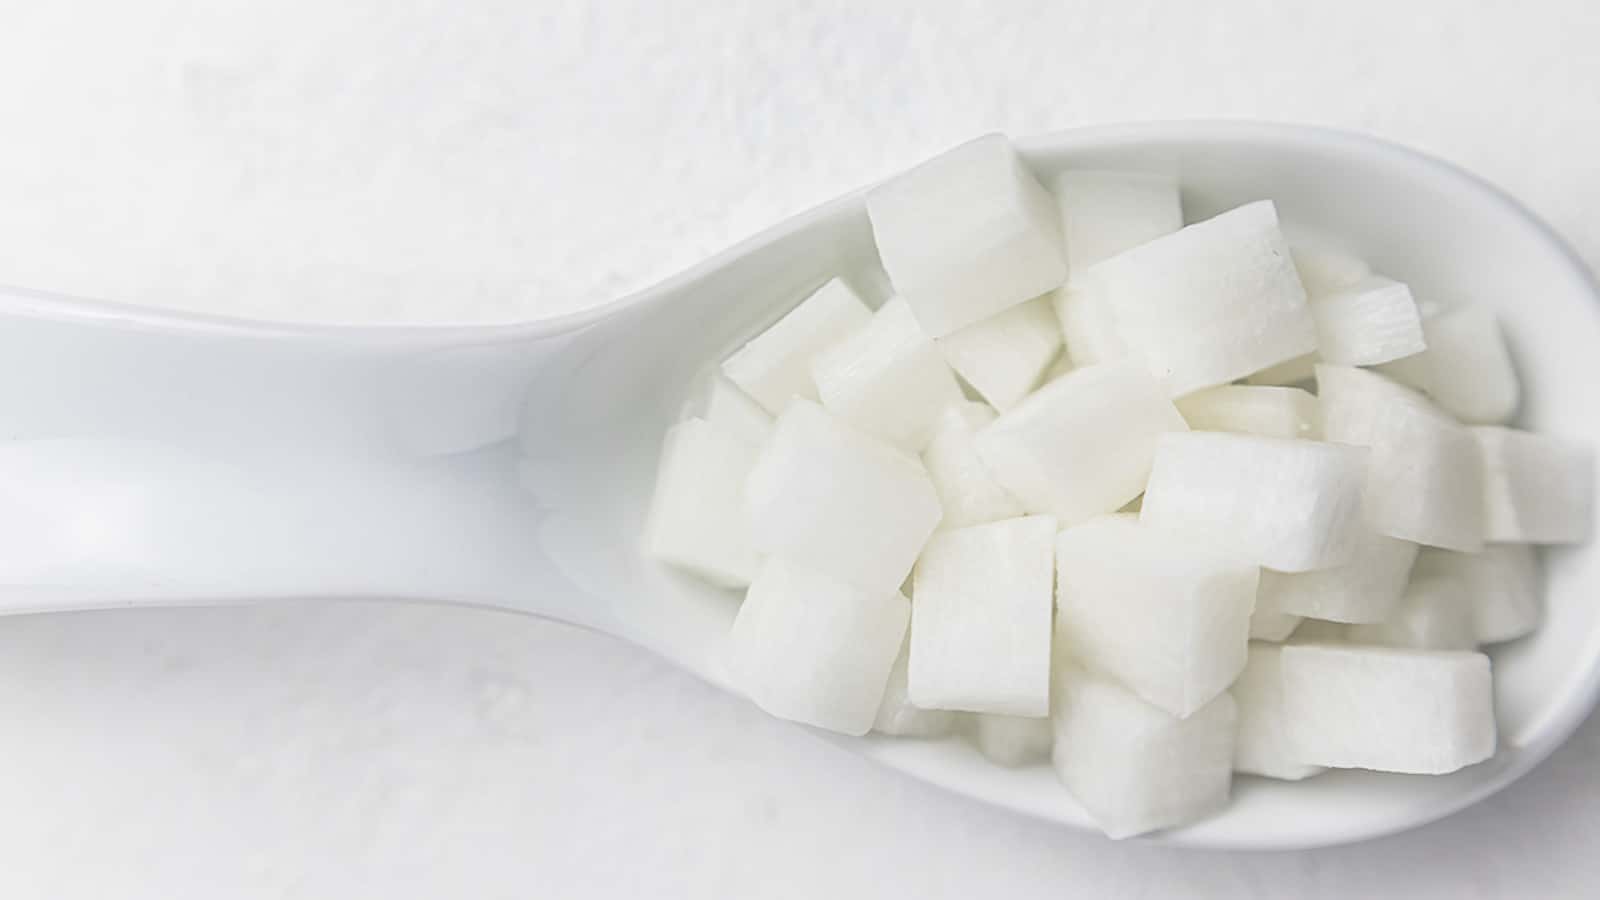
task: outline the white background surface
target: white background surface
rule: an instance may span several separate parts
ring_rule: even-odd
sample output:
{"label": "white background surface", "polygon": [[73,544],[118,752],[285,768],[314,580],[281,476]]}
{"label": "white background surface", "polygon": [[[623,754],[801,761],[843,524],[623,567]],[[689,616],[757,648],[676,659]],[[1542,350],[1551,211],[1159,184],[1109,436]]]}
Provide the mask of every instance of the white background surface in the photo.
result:
{"label": "white background surface", "polygon": [[[1393,137],[1468,165],[1514,192],[1600,263],[1599,7],[1585,2],[1102,3],[820,4],[428,2],[47,4],[0,1],[0,281],[141,302],[300,319],[514,319],[581,307],[647,284],[787,215],[988,129],[1024,134],[1095,122],[1189,116],[1246,116],[1340,125]],[[545,623],[483,612],[353,604],[40,616],[0,620],[0,897],[14,897],[1033,897],[1592,896],[1600,822],[1600,722],[1593,720],[1551,761],[1502,796],[1437,826],[1364,846],[1278,855],[1206,854],[1106,842],[989,811],[873,767],[608,639]]]}

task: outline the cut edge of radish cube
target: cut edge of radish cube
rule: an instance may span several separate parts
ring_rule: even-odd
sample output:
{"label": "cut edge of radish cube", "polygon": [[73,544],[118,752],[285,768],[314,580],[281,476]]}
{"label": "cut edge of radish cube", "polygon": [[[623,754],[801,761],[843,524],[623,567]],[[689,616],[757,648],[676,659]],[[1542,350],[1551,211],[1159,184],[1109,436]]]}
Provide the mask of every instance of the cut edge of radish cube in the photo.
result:
{"label": "cut edge of radish cube", "polygon": [[849,735],[864,735],[874,724],[911,615],[909,601],[897,592],[865,590],[778,558],[768,557],[754,579],[730,631],[726,664],[730,681],[767,712],[778,717]]}
{"label": "cut edge of radish cube", "polygon": [[813,356],[809,369],[822,406],[848,424],[913,454],[920,453],[931,436],[935,421],[943,410],[963,397],[954,375],[936,345],[922,331],[903,298],[895,297],[886,302],[865,325]]}
{"label": "cut edge of radish cube", "polygon": [[1013,407],[1038,385],[1062,346],[1062,334],[1049,296],[1042,296],[1015,306],[979,322],[966,326],[939,339],[937,344],[951,368],[985,400],[1002,412]]}
{"label": "cut edge of radish cube", "polygon": [[721,363],[721,371],[772,415],[781,414],[795,396],[815,401],[817,396],[810,369],[811,360],[820,352],[866,324],[873,314],[847,282],[834,277]]}
{"label": "cut edge of radish cube", "polygon": [[1231,787],[1238,706],[1226,691],[1182,720],[1140,698],[1111,679],[1069,664],[1060,666],[1053,691],[1054,747],[1051,758],[1058,777],[1103,833],[1115,840],[1187,824],[1211,815],[1226,806]]}
{"label": "cut edge of radish cube", "polygon": [[641,541],[645,555],[721,587],[742,587],[751,583],[762,557],[751,542],[743,496],[744,481],[757,462],[758,449],[742,437],[702,418],[691,418],[674,425],[666,434],[658,465],[656,481]]}
{"label": "cut edge of radish cube", "polygon": [[923,329],[931,337],[941,337],[1061,286],[1068,277],[1054,198],[1042,187],[1004,135],[992,134],[961,144],[866,192],[865,204],[881,262],[897,292],[906,298]]}
{"label": "cut edge of radish cube", "polygon": [[1271,201],[1256,201],[1235,208],[1101,261],[1083,273],[1083,280],[1106,299],[1119,335],[1152,372],[1166,381],[1173,396],[1229,382],[1316,350],[1316,329],[1304,289],[1292,263]]}
{"label": "cut edge of radish cube", "polygon": [[1217,432],[1195,431],[1162,435],[1158,443],[1140,514],[1141,523],[1216,543],[1247,562],[1285,572],[1302,572],[1342,565],[1353,556],[1363,530],[1362,497],[1369,451],[1358,446]]}
{"label": "cut edge of radish cube", "polygon": [[1421,353],[1427,348],[1420,314],[1408,286],[1400,282],[1378,276],[1371,277],[1310,300],[1310,306],[1317,326],[1319,358],[1330,363],[1363,366],[1389,362]]}
{"label": "cut edge of radish cube", "polygon": [[908,681],[910,702],[921,708],[1037,717],[1048,713],[1052,644],[1055,520],[1048,516],[1028,516],[937,532],[927,541],[915,569]]}

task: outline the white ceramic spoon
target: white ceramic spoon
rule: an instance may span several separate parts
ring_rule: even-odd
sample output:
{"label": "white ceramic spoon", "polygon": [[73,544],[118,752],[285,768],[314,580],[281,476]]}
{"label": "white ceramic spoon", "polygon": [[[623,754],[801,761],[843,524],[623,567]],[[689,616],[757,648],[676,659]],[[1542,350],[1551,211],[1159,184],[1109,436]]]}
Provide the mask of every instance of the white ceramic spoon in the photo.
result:
{"label": "white ceramic spoon", "polygon": [[[644,561],[635,548],[661,438],[699,374],[829,276],[846,273],[869,285],[882,283],[859,191],[790,220],[648,291],[581,315],[503,328],[400,328],[269,325],[86,302],[13,289],[0,295],[0,612],[301,597],[387,597],[511,608],[613,633],[719,684],[718,650],[738,600]],[[1020,142],[1025,158],[1042,176],[1069,166],[1159,166],[1180,172],[1187,215],[1199,219],[1248,200],[1274,198],[1284,218],[1343,234],[1378,270],[1409,282],[1418,296],[1493,304],[1501,313],[1525,381],[1523,424],[1600,443],[1600,302],[1589,272],[1549,229],[1494,188],[1442,162],[1368,138],[1303,127],[1236,123],[1178,123],[1087,129]],[[1547,756],[1590,710],[1600,683],[1600,633],[1595,602],[1600,556],[1588,546],[1548,553],[1548,615],[1540,632],[1494,653],[1503,748],[1493,760],[1443,778],[1337,772],[1296,784],[1240,777],[1225,813],[1149,840],[1196,846],[1286,849],[1358,840],[1429,822],[1491,794]],[[869,738],[835,740],[887,765],[995,805],[1084,828],[1088,821],[1045,766],[1015,772],[992,766],[961,742]]]}

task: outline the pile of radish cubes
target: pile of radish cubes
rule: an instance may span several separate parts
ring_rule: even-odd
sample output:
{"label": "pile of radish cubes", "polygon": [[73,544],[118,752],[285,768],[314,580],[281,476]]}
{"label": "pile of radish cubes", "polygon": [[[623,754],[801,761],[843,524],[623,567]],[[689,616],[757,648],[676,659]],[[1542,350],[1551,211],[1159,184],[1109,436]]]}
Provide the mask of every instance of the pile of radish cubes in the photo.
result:
{"label": "pile of radish cubes", "polygon": [[644,546],[648,555],[713,583],[746,591],[726,648],[728,679],[770,714],[843,733],[927,737],[963,730],[999,765],[1051,761],[1064,785],[1110,837],[1190,823],[1226,804],[1233,772],[1297,780],[1337,767],[1442,774],[1489,758],[1497,747],[1489,660],[1478,647],[1527,635],[1540,622],[1540,572],[1533,545],[1586,541],[1591,527],[1594,464],[1590,447],[1505,426],[1518,407],[1519,383],[1493,311],[1478,306],[1434,306],[1326,238],[1283,229],[1268,199],[1185,226],[1175,180],[1140,172],[1070,171],[1043,187],[1002,135],[964,144],[869,192],[866,202],[880,258],[896,295],[872,311],[844,280],[831,280],[722,363],[699,414],[668,432]]}

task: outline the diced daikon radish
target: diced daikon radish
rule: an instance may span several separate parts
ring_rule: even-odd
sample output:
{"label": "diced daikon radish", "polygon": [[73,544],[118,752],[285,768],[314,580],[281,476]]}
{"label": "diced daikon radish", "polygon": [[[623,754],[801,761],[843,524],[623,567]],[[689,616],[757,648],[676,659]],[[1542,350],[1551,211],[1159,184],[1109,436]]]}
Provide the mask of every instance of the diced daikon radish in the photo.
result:
{"label": "diced daikon radish", "polygon": [[1054,311],[1063,334],[1064,345],[1075,366],[1086,366],[1113,362],[1129,356],[1129,350],[1119,333],[1109,304],[1091,279],[1061,287],[1050,295]]}
{"label": "diced daikon radish", "polygon": [[1152,372],[1165,378],[1174,397],[1237,379],[1317,349],[1315,324],[1270,201],[1242,206],[1102,261],[1083,273],[1083,279],[1108,302],[1119,335]]}
{"label": "diced daikon radish", "polygon": [[751,542],[742,488],[757,458],[758,448],[735,434],[703,419],[693,418],[677,423],[666,434],[650,509],[641,542],[647,556],[685,570],[717,585],[732,587],[748,586],[761,560]]}
{"label": "diced daikon radish", "polygon": [[1296,270],[1309,296],[1314,297],[1325,295],[1362,280],[1373,273],[1370,265],[1346,247],[1334,236],[1306,226],[1286,224],[1283,228]]}
{"label": "diced daikon radish", "polygon": [[709,379],[704,418],[725,431],[734,434],[759,447],[770,437],[774,420],[755,400],[721,374]]}
{"label": "diced daikon radish", "polygon": [[[1374,370],[1400,384],[1426,394],[1431,392],[1432,373],[1428,351],[1377,365]],[[1423,327],[1425,343],[1432,323],[1448,309],[1434,300],[1417,299],[1417,304]]]}
{"label": "diced daikon radish", "polygon": [[1035,179],[1005,136],[994,134],[963,144],[868,192],[865,202],[881,260],[896,290],[907,299],[919,323],[930,336],[941,337],[1060,286],[1067,277],[1058,216],[1053,198]]}
{"label": "diced daikon radish", "polygon": [[937,492],[922,464],[885,443],[854,430],[809,401],[797,401],[779,417],[773,435],[752,468],[745,490],[752,543],[761,552],[774,554],[868,590],[893,592],[906,576],[941,515]]}
{"label": "diced daikon radish", "polygon": [[1438,405],[1464,422],[1476,424],[1499,424],[1512,419],[1520,400],[1520,383],[1498,322],[1492,309],[1481,306],[1463,306],[1448,309],[1425,319],[1424,330],[1428,350],[1420,356],[1426,369],[1426,390]]}
{"label": "diced daikon radish", "polygon": [[1287,644],[1339,644],[1346,643],[1347,633],[1350,626],[1345,623],[1309,618],[1304,618],[1299,626],[1287,640]]}
{"label": "diced daikon radish", "polygon": [[[1323,419],[1334,418],[1340,426],[1338,430],[1350,432],[1361,440],[1363,446],[1370,445],[1374,428],[1380,423],[1385,406],[1394,403],[1406,403],[1427,407],[1430,403],[1421,393],[1374,370],[1320,363],[1313,368],[1318,387],[1319,409]],[[1330,407],[1329,400],[1344,402]]]}
{"label": "diced daikon radish", "polygon": [[1365,515],[1370,526],[1383,534],[1427,545],[1470,552],[1481,549],[1484,534],[1483,467],[1475,439],[1469,431],[1414,392],[1373,371],[1325,364],[1316,366],[1323,439],[1372,448],[1364,497]]}
{"label": "diced daikon radish", "polygon": [[988,714],[974,715],[975,740],[980,750],[990,761],[1009,767],[1022,766],[1049,760],[1054,738],[1053,724],[1048,717],[1028,717]]}
{"label": "diced daikon radish", "polygon": [[1378,534],[1363,526],[1351,561],[1337,567],[1311,572],[1291,574],[1267,570],[1262,571],[1258,605],[1296,615],[1340,622],[1371,623],[1387,620],[1399,604],[1419,549],[1417,544]]}
{"label": "diced daikon radish", "polygon": [[940,528],[950,529],[1021,516],[1025,512],[1017,499],[999,485],[978,455],[975,434],[997,418],[995,412],[982,402],[963,401],[946,409],[937,422],[933,436],[923,454],[923,460],[938,492],[943,511]]}
{"label": "diced daikon radish", "polygon": [[1225,690],[1244,665],[1249,623],[1257,586],[1257,568],[1217,554],[1194,541],[1142,525],[1131,515],[1113,515],[1097,518],[1062,532],[1056,544],[1057,584],[1057,640],[1065,657],[1114,677],[1144,699],[1179,717],[1191,715]]}
{"label": "diced daikon radish", "polygon": [[1069,272],[1081,271],[1102,260],[1181,228],[1183,223],[1180,193],[1176,180],[1170,175],[1148,172],[1117,170],[1069,170],[1058,176],[1052,185],[1059,208]]}
{"label": "diced daikon radish", "polygon": [[966,326],[939,339],[937,343],[949,365],[994,407],[1002,411],[1012,408],[1036,386],[1062,346],[1062,335],[1047,295],[1015,306],[979,322]]}
{"label": "diced daikon radish", "polygon": [[1247,664],[1230,690],[1238,709],[1238,728],[1234,750],[1234,771],[1287,780],[1300,780],[1324,771],[1323,767],[1305,764],[1299,761],[1289,745],[1286,733],[1286,719],[1289,712],[1284,705],[1281,666],[1282,646],[1251,641]]}
{"label": "diced daikon radish", "polygon": [[818,396],[811,374],[811,361],[818,353],[867,324],[873,314],[845,282],[835,277],[773,325],[723,362],[722,372],[772,414],[781,413],[795,397],[816,400]]}
{"label": "diced daikon radish", "polygon": [[1052,760],[1060,780],[1107,836],[1118,839],[1192,822],[1222,808],[1229,796],[1237,713],[1233,698],[1225,692],[1184,719],[1150,704],[1109,679],[1072,666],[1063,666],[1056,680],[1053,701],[1055,739]]}
{"label": "diced daikon radish", "polygon": [[1451,307],[1421,304],[1423,331],[1428,349],[1418,354],[1381,365],[1379,371],[1398,382],[1428,394],[1442,408],[1463,421],[1476,424],[1500,424],[1512,418],[1520,400],[1520,383],[1493,311],[1479,306]]}
{"label": "diced daikon radish", "polygon": [[1314,368],[1318,358],[1316,354],[1311,353],[1268,367],[1248,376],[1245,380],[1249,385],[1284,386],[1292,386],[1315,380]]}
{"label": "diced daikon radish", "polygon": [[1362,532],[1361,497],[1368,453],[1364,448],[1310,441],[1199,431],[1163,435],[1158,444],[1140,515],[1141,522],[1203,540],[1215,540],[1247,562],[1286,572],[1302,572],[1339,566],[1352,558]]}
{"label": "diced daikon radish", "polygon": [[921,709],[910,702],[908,687],[909,640],[907,639],[894,663],[872,729],[877,732],[894,736],[913,737],[937,737],[949,733],[955,724],[956,714],[949,711]]}
{"label": "diced daikon radish", "polygon": [[977,434],[977,451],[996,479],[1030,511],[1055,515],[1064,527],[1119,508],[1143,491],[1157,439],[1163,432],[1187,430],[1186,424],[1157,381],[1134,362],[1079,367],[1046,385]]}
{"label": "diced daikon radish", "polygon": [[1319,357],[1326,362],[1348,365],[1373,365],[1415,355],[1426,348],[1420,315],[1408,285],[1379,276],[1372,276],[1359,282],[1311,299],[1310,304],[1317,326]]}
{"label": "diced daikon radish", "polygon": [[1518,544],[1487,545],[1480,553],[1468,554],[1429,549],[1420,553],[1416,566],[1416,576],[1446,575],[1455,577],[1464,586],[1471,608],[1475,636],[1478,643],[1489,644],[1515,639],[1532,632],[1538,625],[1542,614],[1541,591],[1542,578],[1536,551],[1531,546]]}
{"label": "diced daikon radish", "polygon": [[1353,643],[1400,647],[1427,650],[1471,650],[1477,646],[1473,621],[1473,611],[1468,590],[1460,579],[1447,575],[1416,577],[1408,587],[1397,610],[1382,623],[1351,625],[1346,632],[1347,639]]}
{"label": "diced daikon radish", "polygon": [[1281,438],[1309,438],[1314,436],[1318,416],[1315,396],[1300,388],[1276,386],[1241,385],[1224,385],[1195,392],[1177,400],[1176,405],[1191,429],[1198,431],[1221,431]]}
{"label": "diced daikon radish", "polygon": [[1282,676],[1290,746],[1294,756],[1307,764],[1421,774],[1443,774],[1486,759],[1494,754],[1496,739],[1489,658],[1477,652],[1425,651],[1359,646],[1288,644],[1282,651]]}
{"label": "diced daikon radish", "polygon": [[1484,466],[1486,541],[1532,543],[1580,543],[1588,540],[1592,530],[1594,498],[1594,452],[1591,446],[1561,438],[1501,427],[1485,426],[1471,429],[1478,443]]}
{"label": "diced daikon radish", "polygon": [[[1044,190],[1003,135],[964,144],[868,192],[865,203],[884,271],[898,293],[873,313],[847,283],[834,278],[730,357],[667,435],[641,544],[645,555],[720,586],[749,588],[728,638],[727,678],[770,714],[844,733],[936,737],[961,727],[992,762],[1012,767],[1050,758],[1064,783],[1107,834],[1118,838],[1195,821],[1227,802],[1232,770],[1297,781],[1331,767],[1441,775],[1493,756],[1497,740],[1489,659],[1472,648],[1529,634],[1542,617],[1537,544],[1585,542],[1593,532],[1593,448],[1506,427],[1521,393],[1506,339],[1490,307],[1444,307],[1379,274],[1335,241],[1281,226],[1271,201],[1252,202],[1185,228],[1175,181],[1133,172],[1067,171]],[[1318,395],[1290,386],[1315,377]]]}
{"label": "diced daikon radish", "polygon": [[926,546],[916,566],[914,581],[915,602],[910,641],[909,692],[912,703],[926,709],[947,709],[1026,716],[1047,715],[1051,658],[1051,622],[1055,520],[1045,515],[1005,520],[937,533]]}
{"label": "diced daikon radish", "polygon": [[896,591],[864,590],[777,558],[768,558],[759,570],[737,615],[730,636],[727,664],[731,682],[771,715],[851,735],[865,734],[874,724],[896,656],[905,635],[911,604]]}
{"label": "diced daikon radish", "polygon": [[1267,576],[1274,573],[1264,570],[1260,574],[1255,602],[1250,619],[1249,636],[1252,640],[1278,642],[1285,640],[1293,633],[1303,620],[1301,615],[1284,611],[1279,604],[1281,593],[1267,590],[1265,584]]}
{"label": "diced daikon radish", "polygon": [[924,335],[903,299],[897,297],[885,303],[865,326],[815,356],[810,367],[823,408],[858,429],[889,442],[910,453],[920,453],[931,436],[935,420],[944,409],[963,398],[959,385],[936,345]]}

